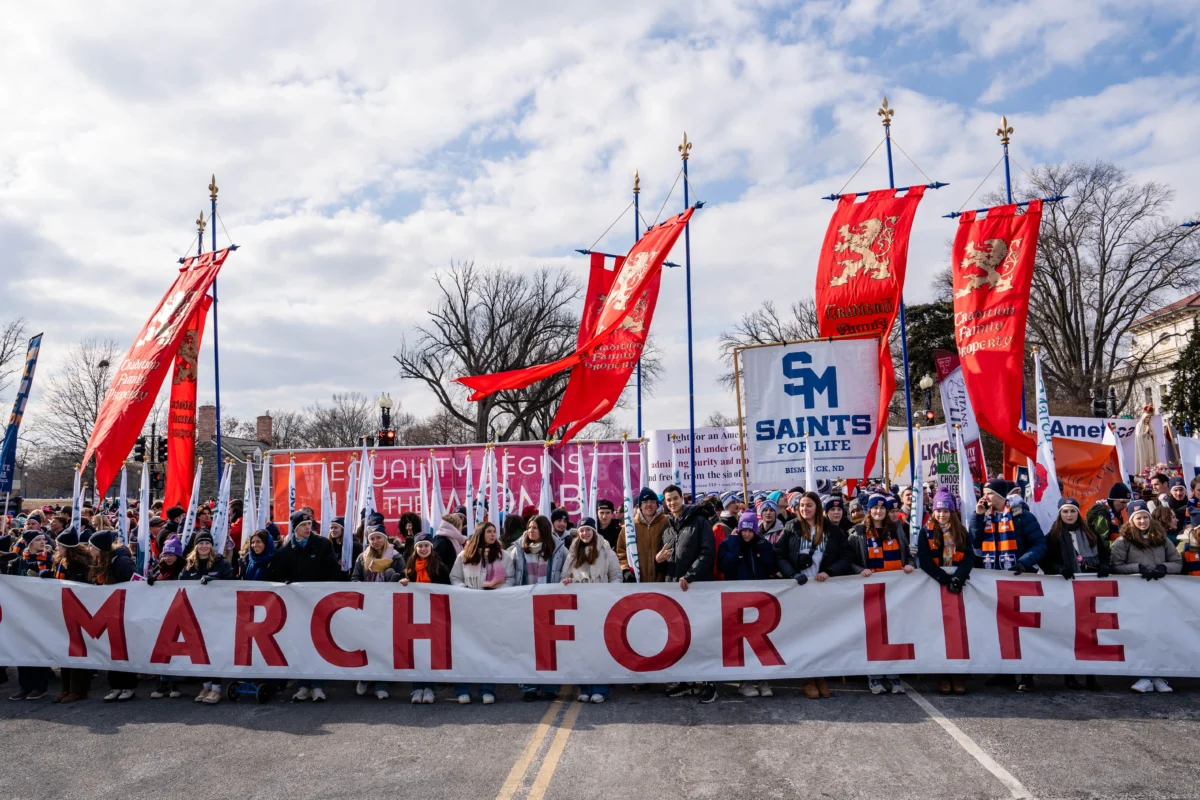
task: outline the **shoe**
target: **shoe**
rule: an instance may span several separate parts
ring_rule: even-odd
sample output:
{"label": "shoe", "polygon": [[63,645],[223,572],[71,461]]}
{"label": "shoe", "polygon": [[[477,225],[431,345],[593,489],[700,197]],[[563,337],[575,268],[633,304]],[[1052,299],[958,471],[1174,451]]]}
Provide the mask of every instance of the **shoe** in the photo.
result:
{"label": "shoe", "polygon": [[171,699],[177,699],[182,697],[182,692],[175,687],[173,685],[168,693],[168,697]]}
{"label": "shoe", "polygon": [[310,699],[312,695],[308,686],[301,686],[293,696],[292,701],[305,701]]}
{"label": "shoe", "polygon": [[385,700],[389,698],[389,693],[385,690],[380,689],[375,691],[375,695],[378,700]]}
{"label": "shoe", "polygon": [[421,704],[424,702],[423,698],[424,694],[422,690],[417,689],[411,691],[410,696],[410,700],[411,704]]}
{"label": "shoe", "polygon": [[422,693],[422,704],[433,704],[435,700],[435,695],[433,689],[429,688],[425,688]]}
{"label": "shoe", "polygon": [[1036,684],[1033,675],[1023,675],[1018,678],[1017,690],[1018,692],[1025,693],[1036,691]]}
{"label": "shoe", "polygon": [[368,690],[368,683],[365,681],[358,681],[356,684],[356,694],[359,696],[365,696]]}
{"label": "shoe", "polygon": [[758,684],[759,694],[762,697],[773,697],[773,691],[769,684],[765,681]]}
{"label": "shoe", "polygon": [[715,683],[704,683],[698,691],[699,699],[699,703],[704,704],[710,704],[716,701],[718,697],[717,689]]}
{"label": "shoe", "polygon": [[739,685],[739,693],[744,697],[757,697],[761,695],[758,689],[753,683],[744,682]]}
{"label": "shoe", "polygon": [[222,698],[222,691],[215,687],[208,691],[201,701],[202,703],[212,705],[218,704]]}
{"label": "shoe", "polygon": [[902,681],[898,677],[889,679],[891,686],[891,694],[907,694]]}
{"label": "shoe", "polygon": [[543,691],[539,691],[537,694],[538,699],[545,701],[548,701],[556,699],[557,694],[554,692]]}
{"label": "shoe", "polygon": [[831,692],[824,678],[815,679],[817,688],[819,693],[819,696],[826,699],[831,697]]}
{"label": "shoe", "polygon": [[1084,687],[1074,675],[1068,675],[1064,677],[1064,687],[1069,690],[1082,690]]}
{"label": "shoe", "polygon": [[1012,686],[1015,680],[1015,676],[1008,674],[1001,675],[994,675],[988,678],[985,682],[985,686],[991,687]]}
{"label": "shoe", "polygon": [[471,704],[471,696],[468,694],[458,694],[457,700],[459,704]]}
{"label": "shoe", "polygon": [[821,695],[814,679],[805,680],[802,686],[802,690],[806,698],[811,699],[819,699]]}
{"label": "shoe", "polygon": [[1085,681],[1085,688],[1089,691],[1097,692],[1104,690],[1095,675],[1087,675]]}
{"label": "shoe", "polygon": [[9,701],[16,701],[23,700],[27,698],[29,693],[23,690],[21,690],[14,694],[9,696]]}
{"label": "shoe", "polygon": [[672,698],[692,695],[696,693],[696,689],[694,685],[690,683],[678,683],[674,684],[669,684],[666,689],[666,696]]}
{"label": "shoe", "polygon": [[161,699],[166,696],[167,691],[167,687],[164,682],[160,682],[156,687],[156,689],[151,692],[150,697],[152,699]]}
{"label": "shoe", "polygon": [[591,697],[591,704],[600,704],[606,702],[606,696],[602,694],[593,694]]}
{"label": "shoe", "polygon": [[56,704],[64,702],[64,701],[68,694],[67,692],[60,692],[51,702]]}
{"label": "shoe", "polygon": [[878,695],[887,693],[887,689],[881,680],[876,678],[869,678],[868,685],[870,692],[875,695]]}
{"label": "shoe", "polygon": [[194,702],[199,703],[203,703],[208,694],[211,690],[211,686],[204,686],[199,694],[194,698]]}
{"label": "shoe", "polygon": [[45,696],[46,692],[43,690],[37,690],[35,689],[27,694],[25,698],[27,700],[36,700],[40,699]]}
{"label": "shoe", "polygon": [[591,702],[592,698],[591,694],[580,693],[577,700],[582,703],[587,703]]}
{"label": "shoe", "polygon": [[1154,683],[1149,679],[1144,678],[1140,679],[1131,686],[1131,691],[1138,693],[1150,693],[1154,691]]}
{"label": "shoe", "polygon": [[1152,681],[1155,691],[1161,693],[1170,693],[1174,691],[1169,685],[1166,680],[1159,678],[1154,678]]}
{"label": "shoe", "polygon": [[134,690],[126,689],[127,690],[122,690],[117,698],[117,702],[124,702],[132,699],[136,696]]}
{"label": "shoe", "polygon": [[481,700],[482,704],[487,705],[495,703],[495,696],[490,693],[483,693],[481,696]]}
{"label": "shoe", "polygon": [[948,695],[952,693],[952,689],[951,680],[944,678],[940,678],[937,682],[938,690],[941,695]]}
{"label": "shoe", "polygon": [[323,702],[327,699],[325,694],[321,688],[312,688],[312,700],[315,702]]}
{"label": "shoe", "polygon": [[121,692],[121,691],[117,689],[113,689],[103,697],[103,702],[111,702],[117,699]]}
{"label": "shoe", "polygon": [[532,690],[522,692],[522,702],[532,702],[537,700],[537,692]]}
{"label": "shoe", "polygon": [[964,677],[953,677],[951,680],[951,686],[954,694],[963,695],[967,693],[966,680]]}
{"label": "shoe", "polygon": [[82,693],[69,693],[64,695],[61,701],[64,705],[65,704],[81,701],[87,699],[87,695]]}

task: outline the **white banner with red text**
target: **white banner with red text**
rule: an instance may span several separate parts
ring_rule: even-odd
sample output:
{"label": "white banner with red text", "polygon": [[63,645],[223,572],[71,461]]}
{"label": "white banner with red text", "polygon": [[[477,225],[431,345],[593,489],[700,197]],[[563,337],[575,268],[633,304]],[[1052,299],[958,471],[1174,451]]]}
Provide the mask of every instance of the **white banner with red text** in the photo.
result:
{"label": "white banner with red text", "polygon": [[172,675],[556,684],[785,679],[821,675],[980,673],[1082,674],[1200,676],[1200,631],[1185,623],[1200,602],[1200,580],[1173,576],[1150,583],[1135,576],[1064,578],[975,571],[962,594],[951,594],[923,573],[846,577],[800,586],[789,580],[693,584],[686,592],[675,584],[546,585],[482,591],[439,586],[380,583],[301,584],[157,582],[104,587],[33,578],[0,577],[0,664],[77,667]]}

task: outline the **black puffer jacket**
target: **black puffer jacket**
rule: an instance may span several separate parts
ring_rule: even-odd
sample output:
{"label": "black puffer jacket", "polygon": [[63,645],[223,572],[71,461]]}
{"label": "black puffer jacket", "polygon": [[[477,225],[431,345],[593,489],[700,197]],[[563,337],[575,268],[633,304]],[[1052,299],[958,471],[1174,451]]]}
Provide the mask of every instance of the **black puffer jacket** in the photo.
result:
{"label": "black puffer jacket", "polygon": [[714,575],[715,551],[715,539],[710,521],[699,506],[685,506],[678,518],[668,517],[668,524],[663,533],[663,543],[671,548],[671,557],[662,565],[669,580],[684,578],[689,582],[712,580]]}
{"label": "black puffer jacket", "polygon": [[[783,532],[775,546],[776,565],[781,576],[785,578],[793,578],[809,566],[804,549],[804,540],[801,534],[798,520],[793,519],[786,524]],[[851,574],[851,566],[846,534],[840,527],[833,525],[826,525],[823,530],[824,551],[819,570],[832,577],[842,576]]]}
{"label": "black puffer jacket", "polygon": [[304,546],[297,546],[295,540],[289,539],[277,552],[271,563],[269,574],[271,580],[279,582],[332,582],[345,580],[338,559],[329,540],[317,535],[310,534]]}

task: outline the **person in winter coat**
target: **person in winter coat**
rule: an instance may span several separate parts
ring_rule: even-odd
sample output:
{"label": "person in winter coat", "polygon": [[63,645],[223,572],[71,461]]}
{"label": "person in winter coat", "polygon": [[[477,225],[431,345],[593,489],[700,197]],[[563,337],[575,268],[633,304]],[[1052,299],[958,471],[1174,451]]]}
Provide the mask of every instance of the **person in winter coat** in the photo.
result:
{"label": "person in winter coat", "polygon": [[[147,577],[147,584],[153,587],[158,581],[177,580],[182,573],[185,565],[181,540],[177,535],[170,535],[164,541],[159,558]],[[157,687],[150,694],[151,699],[161,699],[165,697],[176,699],[182,696],[178,683],[179,677],[161,674]]]}
{"label": "person in winter coat", "polygon": [[788,522],[782,535],[775,545],[776,564],[781,576],[804,585],[810,578],[822,583],[829,578],[850,574],[852,570],[847,535],[839,528],[828,523],[824,517],[819,495],[813,492],[805,492],[796,499],[796,518]]}
{"label": "person in winter coat", "polygon": [[[0,549],[9,550],[4,554],[14,566],[12,575],[38,577],[42,572],[51,570],[53,556],[47,545],[47,538],[41,531],[34,530],[27,545],[19,537],[16,541],[16,551],[11,550],[14,546],[12,536],[8,535],[1,537]],[[48,692],[52,671],[49,667],[17,666],[18,692],[10,696],[9,700],[36,700],[41,698]]]}
{"label": "person in winter coat", "polygon": [[[716,546],[712,528],[698,506],[685,506],[682,488],[672,485],[665,490],[663,495],[668,514],[668,524],[663,533],[663,546],[654,557],[669,581],[676,581],[684,592],[692,582],[711,580],[714,574]],[[668,697],[698,694],[700,703],[705,704],[716,702],[717,690],[714,683],[706,682],[699,684],[668,684],[666,691]]]}
{"label": "person in winter coat", "polygon": [[[777,572],[772,544],[764,533],[755,513],[750,510],[741,514],[735,535],[726,539],[718,548],[717,562],[726,581],[747,580],[761,580],[769,578]],[[755,682],[744,681],[739,684],[740,695],[747,697],[769,697],[774,694],[767,681]]]}
{"label": "person in winter coat", "polygon": [[1015,486],[1007,481],[996,479],[987,482],[983,494],[978,503],[971,529],[976,555],[981,558],[983,569],[1010,570],[1016,574],[1035,571],[1047,551],[1045,537],[1035,516],[1027,510],[1020,499],[1008,496]]}
{"label": "person in winter coat", "polygon": [[[760,505],[758,513],[760,518],[759,531],[773,548],[784,532],[784,523],[779,519],[777,503],[770,499],[764,499]],[[741,533],[739,520],[739,534]]]}
{"label": "person in winter coat", "polygon": [[[428,532],[419,532],[412,541],[413,552],[399,569],[390,570],[386,573],[389,580],[407,586],[411,583],[420,583],[446,585],[451,585],[449,569],[447,565],[443,564],[433,547],[434,535]],[[435,702],[436,682],[412,682],[410,689],[411,704],[431,704]],[[470,685],[464,685],[469,699]]]}
{"label": "person in winter coat", "polygon": [[[1171,546],[1162,527],[1152,519],[1146,503],[1138,499],[1128,505],[1129,519],[1120,530],[1120,538],[1112,545],[1111,566],[1113,572],[1119,574],[1140,574],[1142,578],[1149,581],[1160,579],[1168,574],[1180,574],[1182,570],[1181,557],[1177,550]],[[1161,692],[1165,693],[1173,691],[1165,679],[1159,677],[1143,676],[1131,686],[1132,691],[1139,693]]]}
{"label": "person in winter coat", "polygon": [[624,524],[615,517],[615,508],[613,502],[607,499],[600,499],[596,502],[597,518],[597,532],[606,540],[615,557],[618,542],[624,538]]}
{"label": "person in winter coat", "polygon": [[253,532],[246,542],[245,551],[240,560],[239,574],[242,580],[255,581],[265,581],[270,580],[272,562],[277,552],[274,539],[266,529],[260,529]]}
{"label": "person in winter coat", "polygon": [[[584,584],[621,583],[622,579],[620,566],[616,554],[606,538],[599,534],[597,523],[589,517],[580,522],[575,536],[566,555],[562,581],[563,585]],[[578,697],[579,702],[599,704],[607,700],[610,686],[599,684],[582,684]]]}
{"label": "person in winter coat", "polygon": [[413,552],[417,536],[421,534],[423,523],[419,514],[412,512],[403,512],[400,517],[398,528],[402,549],[403,558],[406,562]]}
{"label": "person in winter coat", "polygon": [[[393,545],[382,528],[371,528],[368,534],[367,545],[352,567],[350,578],[352,582],[383,582],[388,580],[387,573],[393,569],[393,564],[399,564],[399,556]],[[389,697],[387,681],[375,681],[373,688],[374,693],[378,700],[385,700]],[[370,687],[367,681],[356,681],[356,692],[357,696],[364,696]]]}
{"label": "person in winter coat", "polygon": [[[867,517],[853,529],[848,542],[852,569],[866,578],[877,572],[900,571],[911,574],[915,569],[907,531],[901,523],[892,519],[894,499],[890,499],[880,494],[873,494],[866,501]],[[889,691],[894,694],[901,694],[905,691],[899,675],[895,674],[883,675],[868,674],[868,687],[872,694],[883,694]]]}
{"label": "person in winter coat", "polygon": [[[350,572],[359,560],[363,550],[362,544],[365,532],[370,530],[373,526],[368,522],[361,523],[352,535],[351,558],[349,567],[344,570],[340,569],[341,561],[344,545],[345,528],[343,524],[333,522],[330,527],[329,541],[333,553],[338,562],[342,580],[350,580]],[[314,532],[318,526],[314,521]]]}
{"label": "person in winter coat", "polygon": [[[916,544],[918,567],[951,593],[960,594],[969,578],[975,559],[971,539],[957,512],[955,499],[947,489],[938,490],[933,499],[931,511]],[[966,676],[945,674],[937,677],[939,692],[943,694],[967,694]]]}
{"label": "person in winter coat", "polygon": [[[87,583],[91,572],[91,558],[83,547],[77,530],[72,527],[59,534],[56,540],[56,550],[52,568],[40,573],[40,577],[57,579],[82,583]],[[59,703],[69,703],[87,699],[92,679],[92,670],[62,667],[60,671],[61,691],[52,702]]]}
{"label": "person in winter coat", "polygon": [[[92,566],[89,582],[98,585],[112,585],[127,582],[132,578],[135,571],[133,561],[127,549],[123,547],[114,547],[115,537],[113,530],[99,530],[90,537],[89,544],[97,551]],[[108,673],[109,693],[104,696],[104,702],[120,701],[124,702],[134,698],[138,679],[137,673],[122,672],[110,670]]]}
{"label": "person in winter coat", "polygon": [[1110,569],[1111,544],[1106,537],[1096,536],[1081,513],[1079,503],[1074,498],[1064,497],[1058,501],[1058,516],[1048,533],[1046,554],[1041,563],[1042,570],[1049,575],[1060,575],[1069,580],[1082,573],[1095,573],[1102,578],[1108,577]]}
{"label": "person in winter coat", "polygon": [[[500,545],[494,524],[486,522],[477,525],[471,537],[456,557],[449,576],[450,584],[473,590],[492,590],[511,584],[511,557]],[[433,684],[420,685],[413,684],[413,702],[433,703]],[[495,686],[492,682],[474,686],[484,705],[495,703],[496,695]],[[459,704],[470,704],[472,685],[458,682],[453,688]],[[529,520],[532,526],[536,520],[541,520],[547,530],[551,527],[545,516]],[[417,700],[415,693],[419,687],[429,691],[423,695],[421,702]],[[441,559],[435,545],[432,549],[436,558]],[[522,538],[514,548],[519,547]]]}
{"label": "person in winter coat", "polygon": [[841,497],[833,496],[824,501],[824,519],[827,524],[840,528],[848,538],[849,533],[853,526],[846,511],[845,501]]}
{"label": "person in winter coat", "polygon": [[628,537],[623,537],[618,541],[616,551],[622,570],[622,578],[624,582],[659,582],[665,579],[665,575],[660,571],[656,556],[662,547],[664,531],[668,523],[666,515],[661,510],[657,495],[650,488],[642,488],[637,499],[637,506],[634,510],[634,537],[637,549],[638,577],[634,575],[633,569],[629,566]]}
{"label": "person in winter coat", "polygon": [[1180,535],[1177,549],[1181,557],[1181,572],[1185,575],[1191,575],[1200,574],[1200,509],[1192,512],[1186,525]]}
{"label": "person in winter coat", "polygon": [[507,514],[503,520],[500,538],[501,545],[506,550],[518,541],[524,533],[527,522],[525,518],[516,514]]}
{"label": "person in winter coat", "polygon": [[451,513],[443,516],[434,533],[434,548],[443,564],[453,564],[466,543],[467,537],[462,530],[465,518],[457,513]]}
{"label": "person in winter coat", "polygon": [[[298,582],[336,582],[344,579],[340,567],[338,556],[329,540],[313,533],[313,517],[302,508],[293,513],[289,519],[290,532],[286,542],[278,549],[269,569],[270,579],[277,582],[289,583]],[[291,700],[298,702],[309,700],[322,703],[327,699],[323,690],[324,680],[298,680],[298,688]]]}
{"label": "person in winter coat", "polygon": [[[546,517],[539,515],[529,519],[524,535],[508,552],[507,575],[506,583],[510,586],[523,586],[541,584],[558,583],[561,579],[566,557],[566,549],[555,536],[552,525]],[[519,688],[522,693],[522,699],[527,702],[539,699],[553,699],[560,687],[556,685],[519,684]]]}
{"label": "person in winter coat", "polygon": [[1131,492],[1128,486],[1122,482],[1118,482],[1111,487],[1107,499],[1096,502],[1088,511],[1086,515],[1086,520],[1089,526],[1098,537],[1108,539],[1110,543],[1116,539],[1122,526],[1126,522],[1125,511],[1127,506],[1131,499]]}
{"label": "person in winter coat", "polygon": [[[231,580],[235,577],[233,567],[225,557],[214,549],[212,535],[207,531],[202,531],[192,539],[192,551],[186,556],[185,565],[178,579],[182,581],[199,581],[202,586],[214,580]],[[202,690],[197,696],[194,702],[215,705],[222,700],[222,682],[220,678],[212,678],[203,683]]]}

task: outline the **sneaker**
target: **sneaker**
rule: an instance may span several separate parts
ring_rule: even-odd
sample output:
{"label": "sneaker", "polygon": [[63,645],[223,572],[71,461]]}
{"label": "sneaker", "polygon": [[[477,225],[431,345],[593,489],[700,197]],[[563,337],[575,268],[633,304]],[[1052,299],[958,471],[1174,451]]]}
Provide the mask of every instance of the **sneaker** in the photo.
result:
{"label": "sneaker", "polygon": [[214,705],[219,703],[222,698],[222,693],[218,688],[214,687],[208,691],[208,692],[201,701],[206,704]]}
{"label": "sneaker", "polygon": [[676,697],[689,696],[697,693],[694,685],[690,683],[677,683],[666,686],[666,697]]}
{"label": "sneaker", "polygon": [[482,704],[487,705],[495,703],[495,696],[490,693],[483,693],[481,696],[481,700]]}
{"label": "sneaker", "polygon": [[385,690],[380,689],[375,691],[375,695],[378,700],[385,700],[389,698],[389,693]]}
{"label": "sneaker", "polygon": [[292,701],[305,701],[311,698],[312,694],[308,686],[301,686],[293,696]]}
{"label": "sneaker", "polygon": [[29,693],[23,690],[21,690],[14,694],[10,695],[8,699],[12,701],[16,701],[23,700],[27,698]]}
{"label": "sneaker", "polygon": [[757,687],[753,683],[743,682],[739,686],[739,693],[744,697],[758,697],[760,693]]}
{"label": "sneaker", "polygon": [[412,690],[410,695],[411,701],[410,699],[411,704],[423,704],[423,691],[419,689],[415,689],[417,690]]}
{"label": "sneaker", "polygon": [[758,684],[759,694],[762,697],[773,697],[773,691],[768,682],[761,682]]}
{"label": "sneaker", "polygon": [[524,691],[522,694],[522,698],[523,702],[532,702],[537,700],[537,692],[532,690],[528,691]]}
{"label": "sneaker", "polygon": [[580,693],[578,697],[578,702],[585,703],[591,702],[592,698],[591,694]]}
{"label": "sneaker", "polygon": [[1170,693],[1174,691],[1169,685],[1166,680],[1159,678],[1154,678],[1152,681],[1155,691],[1161,693]]}
{"label": "sneaker", "polygon": [[606,700],[606,696],[602,694],[592,694],[590,703],[595,704],[603,704]]}
{"label": "sneaker", "polygon": [[890,679],[890,681],[892,694],[905,694],[906,691],[901,680],[897,678]]}
{"label": "sneaker", "polygon": [[26,695],[25,700],[36,700],[40,699],[45,696],[46,692],[43,690],[33,690]]}
{"label": "sneaker", "polygon": [[203,686],[201,692],[194,698],[194,702],[198,703],[202,703],[207,701],[205,699],[211,690],[211,686],[205,685],[207,686]]}
{"label": "sneaker", "polygon": [[161,699],[166,696],[167,690],[166,683],[160,682],[157,686],[155,690],[151,692],[150,697],[152,699]]}
{"label": "sneaker", "polygon": [[718,697],[717,689],[714,683],[704,683],[698,691],[699,699],[699,703],[704,704],[710,704],[716,701]]}
{"label": "sneaker", "polygon": [[321,688],[312,688],[312,700],[315,702],[323,702],[327,699],[325,694]]}
{"label": "sneaker", "polygon": [[356,694],[359,696],[365,696],[368,690],[368,683],[365,681],[358,681],[356,684]]}
{"label": "sneaker", "polygon": [[103,702],[111,702],[117,699],[121,693],[121,691],[117,689],[113,689],[103,697]]}
{"label": "sneaker", "polygon": [[876,678],[869,678],[868,685],[870,692],[875,695],[887,693],[887,689],[883,684],[881,680]]}
{"label": "sneaker", "polygon": [[127,701],[134,698],[135,694],[134,690],[127,689],[122,691],[121,691],[117,699],[118,702],[122,702]]}
{"label": "sneaker", "polygon": [[1036,685],[1034,677],[1031,675],[1023,675],[1018,678],[1017,691],[1019,692],[1026,693],[1036,691]]}
{"label": "sneaker", "polygon": [[1150,693],[1154,691],[1154,684],[1150,679],[1142,678],[1135,682],[1131,687],[1131,691],[1138,693]]}
{"label": "sneaker", "polygon": [[182,697],[182,692],[173,686],[168,693],[168,697],[171,699],[177,699]]}
{"label": "sneaker", "polygon": [[457,700],[459,704],[471,704],[471,696],[468,694],[458,694]]}
{"label": "sneaker", "polygon": [[433,704],[435,700],[435,694],[432,688],[425,688],[422,693],[422,704]]}

